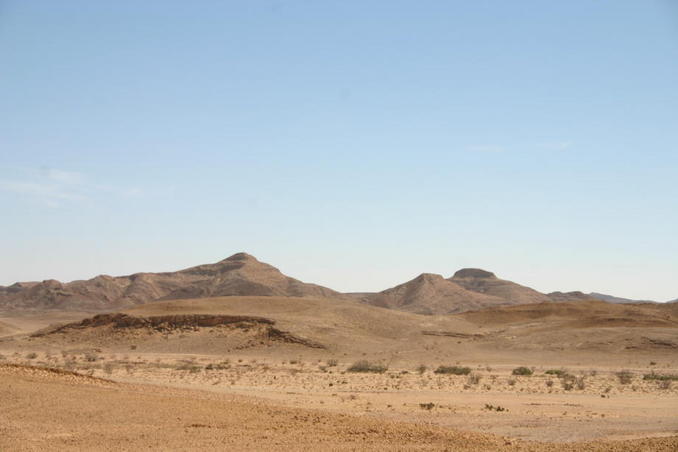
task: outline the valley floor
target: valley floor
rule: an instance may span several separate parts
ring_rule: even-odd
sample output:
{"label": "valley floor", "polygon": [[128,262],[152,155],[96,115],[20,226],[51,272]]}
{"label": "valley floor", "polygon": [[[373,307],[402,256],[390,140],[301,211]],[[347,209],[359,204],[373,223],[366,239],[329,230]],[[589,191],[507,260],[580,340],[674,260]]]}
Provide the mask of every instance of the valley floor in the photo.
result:
{"label": "valley floor", "polygon": [[[588,450],[678,450],[678,384],[642,379],[642,372],[630,372],[630,380],[621,384],[618,374],[609,370],[557,369],[580,377],[577,381],[544,373],[547,369],[535,369],[533,376],[512,376],[510,366],[488,367],[475,366],[469,375],[442,375],[424,368],[394,368],[381,373],[347,373],[347,363],[330,360],[286,360],[246,359],[220,360],[213,356],[147,355],[119,356],[77,352],[62,356],[45,353],[4,355],[0,365],[0,399],[4,404],[0,416],[0,450],[122,449],[129,450],[145,447],[182,450],[221,447],[253,450],[271,448],[379,449],[528,450],[582,450],[584,441]],[[63,374],[41,369],[45,367],[67,369]],[[601,440],[633,440],[629,443],[605,442]]]}
{"label": "valley floor", "polygon": [[203,450],[207,449],[252,450],[284,449],[289,450],[453,450],[470,451],[493,450],[540,451],[622,451],[631,450],[674,451],[678,446],[678,437],[652,438],[625,441],[554,444],[512,440],[488,434],[463,432],[424,423],[399,422],[381,417],[351,415],[314,409],[291,408],[271,401],[223,393],[116,382],[67,373],[13,365],[0,365],[0,397],[3,401],[3,408],[0,412],[0,450],[138,450],[144,448],[167,450]]}

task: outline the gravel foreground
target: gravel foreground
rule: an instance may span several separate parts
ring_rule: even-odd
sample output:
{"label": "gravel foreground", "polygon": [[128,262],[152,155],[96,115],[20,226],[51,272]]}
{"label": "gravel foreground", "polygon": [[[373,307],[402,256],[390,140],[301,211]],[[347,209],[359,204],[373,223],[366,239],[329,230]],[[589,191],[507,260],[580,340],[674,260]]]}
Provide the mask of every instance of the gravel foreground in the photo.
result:
{"label": "gravel foreground", "polygon": [[3,402],[0,414],[0,451],[42,450],[191,450],[218,449],[227,450],[358,450],[553,451],[678,451],[678,436],[621,441],[599,441],[580,443],[543,443],[519,441],[492,435],[457,431],[435,426],[387,421],[376,418],[283,407],[253,398],[149,385],[122,384],[72,373],[17,365],[0,365],[0,398]]}

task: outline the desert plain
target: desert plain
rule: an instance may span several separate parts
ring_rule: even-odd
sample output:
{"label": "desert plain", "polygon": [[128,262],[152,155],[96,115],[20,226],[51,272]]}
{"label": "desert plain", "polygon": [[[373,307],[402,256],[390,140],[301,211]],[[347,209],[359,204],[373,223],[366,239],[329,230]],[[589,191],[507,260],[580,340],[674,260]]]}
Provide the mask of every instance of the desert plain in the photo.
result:
{"label": "desert plain", "polygon": [[[188,297],[127,304],[110,310],[22,308],[0,310],[0,450],[138,450],[144,448],[168,450],[316,450],[381,450],[678,451],[678,303],[642,303],[616,304],[589,299],[493,305],[449,313],[420,313],[365,302],[362,295],[319,293],[298,296],[268,294]],[[425,277],[422,300],[436,296],[439,279]]]}

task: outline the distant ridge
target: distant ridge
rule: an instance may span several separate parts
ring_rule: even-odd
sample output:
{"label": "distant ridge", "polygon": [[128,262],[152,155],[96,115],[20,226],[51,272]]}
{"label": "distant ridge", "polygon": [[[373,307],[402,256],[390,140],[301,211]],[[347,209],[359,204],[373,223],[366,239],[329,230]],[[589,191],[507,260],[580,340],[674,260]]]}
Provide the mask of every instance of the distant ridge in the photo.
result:
{"label": "distant ridge", "polygon": [[281,273],[277,268],[265,263],[246,253],[238,253],[216,263],[201,265],[174,272],[154,273],[137,273],[132,275],[115,277],[101,275],[89,280],[83,280],[64,283],[54,280],[48,280],[40,282],[16,283],[8,287],[0,287],[0,309],[50,309],[73,310],[107,310],[136,305],[158,300],[228,296],[232,295],[341,297],[340,293],[318,285],[304,283]]}
{"label": "distant ridge", "polygon": [[638,303],[656,303],[656,301],[646,300],[637,300],[618,297],[613,296],[594,292],[592,292],[588,295],[593,298],[611,303],[619,304]]}
{"label": "distant ridge", "polygon": [[548,296],[527,287],[508,281],[497,278],[493,273],[485,270],[472,268],[458,270],[451,278],[445,279],[441,275],[425,273],[412,280],[381,292],[363,297],[363,301],[371,305],[395,309],[422,314],[447,314],[475,310],[494,306],[541,303],[551,301]]}
{"label": "distant ridge", "polygon": [[311,297],[351,300],[380,307],[421,314],[450,314],[481,309],[489,307],[557,302],[603,301],[614,304],[649,303],[655,302],[626,299],[598,293],[587,294],[579,291],[543,293],[511,281],[500,279],[492,272],[477,268],[463,268],[447,279],[438,274],[423,273],[414,279],[377,293],[359,292],[343,294],[322,286],[303,282],[285,275],[271,265],[261,262],[251,255],[241,252],[215,263],[200,265],[174,272],[142,273],[116,277],[101,275],[89,280],[81,280],[64,283],[52,279],[39,282],[18,282],[7,287],[0,286],[0,310],[38,309],[43,310],[85,310],[108,311],[161,300],[239,296]]}

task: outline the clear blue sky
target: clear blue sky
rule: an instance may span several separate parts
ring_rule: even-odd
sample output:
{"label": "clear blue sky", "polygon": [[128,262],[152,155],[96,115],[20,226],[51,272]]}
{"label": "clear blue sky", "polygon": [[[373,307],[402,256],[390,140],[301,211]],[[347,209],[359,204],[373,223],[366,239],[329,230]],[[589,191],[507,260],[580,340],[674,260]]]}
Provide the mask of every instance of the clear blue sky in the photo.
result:
{"label": "clear blue sky", "polygon": [[218,260],[245,250],[292,276],[345,291],[381,290],[430,271],[448,276],[461,267],[476,266],[543,291],[564,290],[602,291],[620,296],[664,300],[678,297],[678,3],[669,0],[545,1],[298,1],[0,1],[0,285],[22,280],[90,278],[95,275],[170,270]]}

